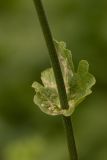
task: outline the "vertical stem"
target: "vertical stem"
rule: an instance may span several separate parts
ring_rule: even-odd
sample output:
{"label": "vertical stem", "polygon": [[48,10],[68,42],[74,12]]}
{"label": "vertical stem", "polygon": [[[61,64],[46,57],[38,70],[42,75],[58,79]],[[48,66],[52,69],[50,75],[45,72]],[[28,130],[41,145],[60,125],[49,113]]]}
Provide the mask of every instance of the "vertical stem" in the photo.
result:
{"label": "vertical stem", "polygon": [[78,160],[78,157],[76,147],[74,136],[72,124],[71,119],[71,117],[67,117],[63,116],[63,119],[66,133],[67,139],[68,148],[70,157],[70,160]]}
{"label": "vertical stem", "polygon": [[69,108],[67,98],[66,92],[63,79],[61,71],[59,62],[56,49],[54,45],[54,44],[51,32],[49,26],[45,13],[41,0],[34,0],[35,5],[38,15],[39,19],[42,29],[45,39],[49,52],[50,58],[52,65],[56,81],[59,94],[60,100],[60,101],[62,108],[67,109],[65,108]]}
{"label": "vertical stem", "polygon": [[[61,70],[60,65],[58,58],[57,53],[53,40],[51,32],[45,13],[41,0],[34,0],[34,2],[37,12],[42,29],[45,39],[49,53],[55,77],[58,90],[61,106],[64,109],[70,108],[69,107],[67,99],[67,95],[66,92],[63,78]],[[70,160],[78,160],[77,152],[74,138],[72,125],[71,118],[72,117],[65,117],[63,116],[64,123],[67,137],[69,153],[70,153]]]}

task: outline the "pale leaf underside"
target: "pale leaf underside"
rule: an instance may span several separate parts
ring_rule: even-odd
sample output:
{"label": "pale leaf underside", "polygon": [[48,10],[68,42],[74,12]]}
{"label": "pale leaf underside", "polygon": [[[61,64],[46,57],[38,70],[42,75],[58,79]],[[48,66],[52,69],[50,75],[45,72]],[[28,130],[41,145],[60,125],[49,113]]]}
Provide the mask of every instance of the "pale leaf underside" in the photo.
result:
{"label": "pale leaf underside", "polygon": [[54,75],[53,70],[52,68],[47,69],[41,73],[41,78],[43,85],[39,84],[38,82],[34,82],[32,85],[32,86],[35,90],[36,94],[34,97],[34,103],[38,106],[39,106],[41,110],[47,114],[52,115],[59,115],[61,114],[65,116],[70,116],[74,111],[76,106],[85,99],[86,96],[92,93],[91,88],[95,83],[96,82],[94,76],[88,72],[89,68],[89,65],[87,61],[85,60],[80,60],[78,68],[76,73],[74,70],[74,68],[72,59],[72,55],[70,50],[66,49],[66,44],[63,42],[59,42],[55,41],[55,45],[57,52],[64,80],[67,96],[69,105],[69,109],[62,109],[59,98],[58,94],[57,87]]}

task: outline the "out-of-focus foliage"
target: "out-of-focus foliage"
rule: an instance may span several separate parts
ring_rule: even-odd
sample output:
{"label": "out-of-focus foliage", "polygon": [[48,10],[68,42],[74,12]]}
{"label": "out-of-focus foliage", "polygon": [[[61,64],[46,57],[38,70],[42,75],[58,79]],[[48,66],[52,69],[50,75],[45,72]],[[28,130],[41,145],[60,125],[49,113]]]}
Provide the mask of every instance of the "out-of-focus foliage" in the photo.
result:
{"label": "out-of-focus foliage", "polygon": [[4,152],[5,157],[3,157],[7,160],[20,160],[18,159],[23,160],[35,160],[35,159],[39,160],[43,153],[44,147],[44,141],[43,143],[39,137],[33,137],[32,135],[32,138],[30,137],[25,138],[17,139],[17,141],[11,142],[8,147],[8,144],[4,151]]}
{"label": "out-of-focus foliage", "polygon": [[[45,160],[52,160],[57,159],[62,160],[66,160],[68,155],[64,133],[60,117],[52,117],[45,115],[34,105],[32,100],[34,92],[31,87],[32,82],[35,80],[40,82],[40,72],[50,66],[47,50],[36,14],[34,6],[32,1],[25,0],[21,1],[9,0],[0,1],[0,160],[7,160],[6,154],[10,158],[14,157],[14,160],[18,159],[13,156],[21,151],[23,154],[21,158],[25,159],[23,156],[25,152],[25,156],[29,153],[33,153],[33,147],[36,146],[39,151],[40,156],[36,159]],[[71,0],[47,0],[43,1],[48,14],[49,22],[53,32],[54,38],[66,41],[73,54],[73,60],[75,65],[77,66],[80,59],[87,59],[90,65],[90,72],[95,75],[97,82],[96,86],[94,87],[93,94],[86,99],[78,108],[72,118],[73,120],[73,124],[79,156],[81,160],[107,160],[107,90],[107,74],[106,72],[107,64],[107,1],[105,0]],[[23,138],[28,136],[32,138],[26,139],[26,152],[22,147],[19,152],[18,148],[19,142],[23,147]],[[31,147],[27,147],[30,142]],[[33,139],[33,137],[37,137],[37,139]],[[14,152],[12,151],[12,147],[14,148]],[[39,141],[38,139],[39,134]]]}

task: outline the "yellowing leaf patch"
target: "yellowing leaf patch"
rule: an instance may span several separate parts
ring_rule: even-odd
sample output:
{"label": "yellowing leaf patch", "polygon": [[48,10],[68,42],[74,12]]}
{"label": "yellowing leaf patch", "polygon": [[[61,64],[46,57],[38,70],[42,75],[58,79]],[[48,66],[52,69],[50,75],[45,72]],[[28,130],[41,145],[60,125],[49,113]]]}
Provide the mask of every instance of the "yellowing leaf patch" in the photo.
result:
{"label": "yellowing leaf patch", "polygon": [[43,85],[36,82],[33,83],[32,86],[35,90],[36,93],[34,97],[34,103],[38,106],[39,106],[42,111],[47,114],[52,115],[59,115],[70,116],[74,111],[76,106],[84,100],[86,96],[87,96],[92,93],[91,88],[95,83],[96,81],[93,75],[89,73],[89,65],[87,61],[85,60],[81,60],[79,63],[79,65],[77,71],[74,70],[74,67],[72,59],[72,55],[70,50],[66,49],[66,44],[63,42],[54,41],[58,56],[62,73],[66,90],[68,100],[69,108],[70,109],[62,109],[60,103],[57,87],[54,75],[53,69],[51,68],[47,69],[41,73],[41,78]]}

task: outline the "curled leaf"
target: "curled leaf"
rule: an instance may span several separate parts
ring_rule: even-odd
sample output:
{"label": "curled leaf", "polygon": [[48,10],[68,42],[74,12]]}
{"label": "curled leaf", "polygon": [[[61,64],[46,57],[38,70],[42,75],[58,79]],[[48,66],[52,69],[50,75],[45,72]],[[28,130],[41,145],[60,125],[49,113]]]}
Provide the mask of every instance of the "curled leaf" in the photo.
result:
{"label": "curled leaf", "polygon": [[74,111],[76,106],[85,99],[86,96],[92,93],[91,88],[95,83],[96,81],[93,75],[89,73],[89,65],[87,61],[85,60],[81,60],[78,67],[77,72],[75,72],[73,63],[72,59],[72,55],[70,50],[66,49],[66,44],[63,42],[59,42],[55,41],[55,44],[58,56],[65,85],[67,95],[69,106],[69,108],[67,109],[62,109],[61,107],[56,83],[53,70],[52,68],[47,69],[41,73],[41,78],[43,85],[39,84],[38,82],[34,82],[32,85],[32,86],[35,90],[36,94],[34,97],[34,103],[39,106],[41,110],[47,114],[52,115],[59,115],[61,114],[65,116],[70,116]]}

